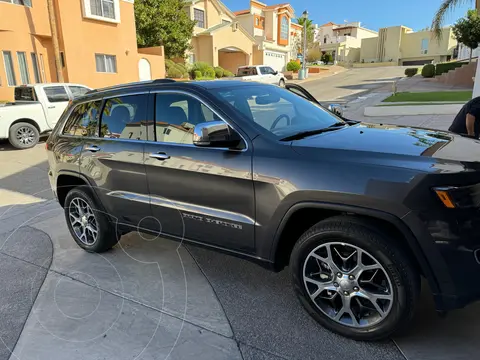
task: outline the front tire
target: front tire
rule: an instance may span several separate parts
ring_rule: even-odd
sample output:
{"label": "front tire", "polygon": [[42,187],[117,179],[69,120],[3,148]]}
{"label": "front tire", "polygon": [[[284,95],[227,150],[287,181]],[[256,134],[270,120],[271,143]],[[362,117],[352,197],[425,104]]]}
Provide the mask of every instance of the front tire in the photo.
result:
{"label": "front tire", "polygon": [[412,319],[420,288],[420,279],[409,259],[397,245],[394,240],[376,229],[368,222],[352,217],[334,217],[318,223],[303,234],[294,247],[290,261],[290,270],[295,291],[301,303],[318,323],[334,332],[352,339],[372,341],[386,338],[406,325]]}
{"label": "front tire", "polygon": [[285,80],[283,79],[282,78],[279,82],[279,86],[283,88],[285,87]]}
{"label": "front tire", "polygon": [[110,221],[108,216],[100,210],[93,198],[90,189],[82,186],[70,190],[65,199],[64,210],[68,228],[77,245],[89,252],[101,253],[106,251],[113,247],[119,240],[115,226]]}
{"label": "front tire", "polygon": [[20,122],[15,124],[10,127],[9,134],[9,141],[14,148],[22,149],[26,149],[34,147],[38,143],[40,136],[38,129],[33,125],[29,123],[24,122]]}

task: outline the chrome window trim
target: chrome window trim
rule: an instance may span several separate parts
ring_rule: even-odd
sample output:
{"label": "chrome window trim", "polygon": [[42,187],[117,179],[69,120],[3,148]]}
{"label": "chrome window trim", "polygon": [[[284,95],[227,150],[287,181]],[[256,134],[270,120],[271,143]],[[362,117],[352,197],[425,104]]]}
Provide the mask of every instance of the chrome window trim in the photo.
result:
{"label": "chrome window trim", "polygon": [[[152,90],[151,93],[154,94],[167,94],[171,93],[176,94],[180,94],[192,97],[198,101],[211,111],[222,121],[228,126],[237,132],[244,142],[246,147],[243,149],[234,149],[223,147],[220,148],[216,147],[204,147],[205,149],[209,149],[226,151],[245,152],[249,150],[249,144],[241,132],[237,128],[237,127],[232,125],[222,116],[208,105],[198,96],[189,92],[181,90]],[[149,143],[155,143],[163,145],[174,146],[190,147],[197,148],[204,148],[193,144],[184,144],[171,142],[153,141],[146,141]],[[154,119],[154,120],[156,124],[156,119]]]}

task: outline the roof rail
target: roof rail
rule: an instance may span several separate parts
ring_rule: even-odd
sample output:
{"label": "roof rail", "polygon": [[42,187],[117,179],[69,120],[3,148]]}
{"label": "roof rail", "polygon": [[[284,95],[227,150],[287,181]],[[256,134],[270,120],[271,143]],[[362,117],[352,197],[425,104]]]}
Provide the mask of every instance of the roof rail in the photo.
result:
{"label": "roof rail", "polygon": [[120,84],[102,88],[89,90],[86,94],[90,94],[95,93],[99,91],[112,90],[131,87],[132,86],[144,85],[149,84],[168,83],[177,82],[173,79],[154,79],[156,80],[152,80],[133,82],[132,83]]}

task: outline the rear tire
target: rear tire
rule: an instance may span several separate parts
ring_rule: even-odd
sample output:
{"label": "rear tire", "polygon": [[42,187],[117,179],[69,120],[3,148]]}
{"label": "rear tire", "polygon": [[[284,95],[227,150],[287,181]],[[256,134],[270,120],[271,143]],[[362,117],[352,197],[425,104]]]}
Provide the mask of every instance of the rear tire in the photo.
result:
{"label": "rear tire", "polygon": [[14,148],[22,149],[26,149],[34,147],[38,143],[40,136],[38,129],[33,125],[29,123],[24,122],[20,122],[15,124],[10,127],[9,134],[9,141]]}
{"label": "rear tire", "polygon": [[408,257],[392,238],[373,227],[371,223],[352,217],[335,217],[319,222],[302,235],[294,247],[290,260],[290,270],[293,284],[297,297],[308,312],[319,324],[332,331],[351,339],[369,341],[385,339],[408,324],[412,318],[420,289],[420,278]]}
{"label": "rear tire", "polygon": [[104,252],[110,249],[118,242],[119,238],[115,225],[111,223],[107,214],[99,209],[90,190],[87,186],[80,186],[69,191],[65,199],[64,210],[68,228],[77,245],[89,252],[99,253]]}

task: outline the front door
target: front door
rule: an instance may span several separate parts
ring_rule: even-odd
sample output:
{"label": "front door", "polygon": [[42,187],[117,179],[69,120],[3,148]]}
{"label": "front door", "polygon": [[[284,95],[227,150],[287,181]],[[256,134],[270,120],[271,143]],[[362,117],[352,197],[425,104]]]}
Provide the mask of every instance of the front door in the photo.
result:
{"label": "front door", "polygon": [[93,117],[87,132],[80,162],[80,170],[89,180],[109,215],[120,224],[125,224],[140,230],[150,228],[151,215],[144,161],[144,148],[147,137],[145,121],[148,117],[148,94],[137,94],[105,99],[102,106],[98,106],[100,117]]}
{"label": "front door", "polygon": [[145,160],[153,214],[162,228],[163,233],[175,237],[245,252],[252,252],[254,247],[255,212],[254,193],[252,174],[252,149],[245,143],[245,150],[232,150],[220,148],[196,147],[193,143],[193,130],[197,123],[221,119],[213,110],[214,105],[186,93],[166,90],[155,94],[155,124],[156,142],[148,142],[145,149]]}
{"label": "front door", "polygon": [[309,93],[306,89],[299,85],[289,83],[285,85],[285,88],[290,91],[297,95],[298,95],[316,104],[321,106],[321,104],[317,101],[315,97]]}
{"label": "front door", "polygon": [[67,106],[70,98],[64,85],[55,85],[53,86],[47,86],[43,88],[46,96],[46,101],[45,106],[46,116],[48,124],[53,128],[58,121]]}

